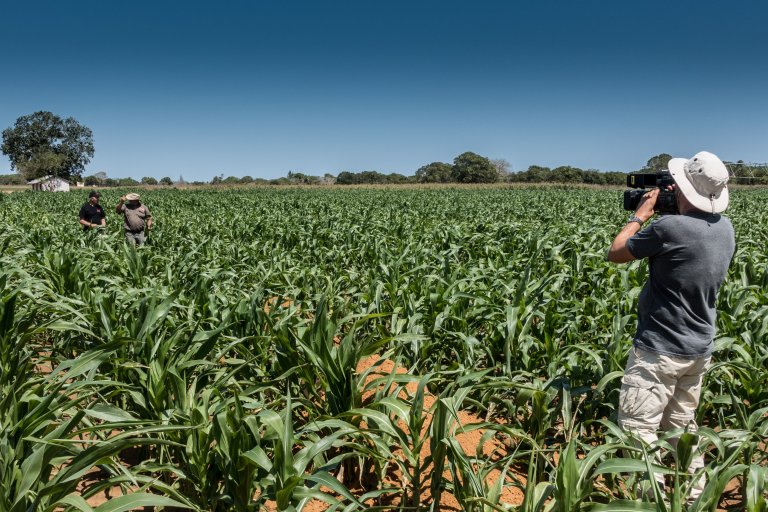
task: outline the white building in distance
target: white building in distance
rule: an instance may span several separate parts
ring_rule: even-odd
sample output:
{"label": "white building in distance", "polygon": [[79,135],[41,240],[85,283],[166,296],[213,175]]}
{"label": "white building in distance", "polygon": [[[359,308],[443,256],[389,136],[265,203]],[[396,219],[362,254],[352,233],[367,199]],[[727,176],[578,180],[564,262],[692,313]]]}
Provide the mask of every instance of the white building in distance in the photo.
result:
{"label": "white building in distance", "polygon": [[64,192],[70,192],[70,184],[67,180],[49,175],[44,177],[29,181],[28,183],[34,191]]}

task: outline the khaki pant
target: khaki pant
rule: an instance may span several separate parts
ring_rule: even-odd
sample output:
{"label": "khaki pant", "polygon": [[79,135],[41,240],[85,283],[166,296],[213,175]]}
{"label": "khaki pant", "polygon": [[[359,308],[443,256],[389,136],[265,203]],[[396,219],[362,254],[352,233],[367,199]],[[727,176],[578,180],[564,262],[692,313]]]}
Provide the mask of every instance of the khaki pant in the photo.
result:
{"label": "khaki pant", "polygon": [[145,241],[145,235],[143,231],[139,232],[135,232],[125,231],[125,238],[128,243],[135,245],[142,245]]}
{"label": "khaki pant", "polygon": [[[649,444],[656,442],[658,429],[669,430],[688,427],[689,432],[696,432],[695,412],[699,402],[703,377],[709,365],[711,358],[685,359],[650,352],[635,347],[630,353],[620,391],[618,422],[620,427],[631,432]],[[688,496],[689,501],[695,500],[703,491],[706,480],[703,475],[694,485]],[[705,466],[703,457],[699,455],[693,458],[689,468],[689,473],[693,473]],[[663,485],[663,475],[657,475],[657,481]],[[670,441],[675,447],[677,439]]]}

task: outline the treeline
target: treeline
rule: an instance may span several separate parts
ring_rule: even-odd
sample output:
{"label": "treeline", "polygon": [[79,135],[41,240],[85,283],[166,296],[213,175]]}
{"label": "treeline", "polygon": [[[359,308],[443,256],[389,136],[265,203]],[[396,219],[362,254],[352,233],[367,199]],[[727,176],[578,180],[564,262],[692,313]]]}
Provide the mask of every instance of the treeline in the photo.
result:
{"label": "treeline", "polygon": [[[455,158],[452,164],[441,162],[433,162],[418,169],[413,176],[405,176],[398,174],[385,174],[374,171],[366,171],[358,173],[342,172],[336,180],[336,184],[377,184],[410,183],[543,183],[609,185],[625,186],[627,181],[627,172],[613,171],[605,172],[593,169],[582,169],[571,166],[560,166],[555,168],[533,165],[521,172],[510,172],[509,163],[504,160],[492,160],[468,151]],[[768,164],[749,164],[741,160],[734,163],[725,161],[731,175],[731,182],[744,185],[768,185]],[[635,173],[653,173],[665,170],[672,155],[662,153],[649,159],[644,167],[630,172]]]}
{"label": "treeline", "polygon": [[455,158],[452,164],[441,162],[433,162],[418,169],[413,176],[405,176],[398,174],[385,174],[374,171],[366,171],[358,173],[344,172],[338,175],[336,184],[380,184],[403,183],[501,183],[546,183],[616,185],[626,184],[626,172],[602,172],[594,169],[584,170],[570,166],[561,166],[553,169],[534,165],[521,172],[511,172],[509,163],[501,159],[493,160],[471,152],[465,152]]}
{"label": "treeline", "polygon": [[[217,175],[210,182],[202,181],[185,182],[182,176],[177,182],[166,176],[160,179],[145,176],[139,181],[132,178],[108,178],[103,171],[83,178],[85,186],[112,187],[127,187],[139,185],[223,185],[227,186],[256,184],[263,185],[372,185],[449,183],[540,183],[610,185],[622,186],[626,184],[627,173],[615,171],[607,172],[570,166],[560,166],[555,168],[533,165],[522,171],[511,172],[509,163],[502,159],[493,160],[471,152],[465,152],[454,159],[453,163],[433,162],[420,168],[411,176],[395,173],[384,173],[372,170],[359,172],[343,171],[336,176],[326,173],[322,177],[291,171],[284,177],[273,179],[254,178],[250,176],[240,177]],[[731,182],[744,185],[768,185],[768,164],[751,164],[740,161],[726,163],[731,175]],[[633,172],[650,173],[665,170],[671,155],[663,153],[650,158],[644,167]],[[21,174],[0,175],[0,185],[23,185],[27,182]]]}
{"label": "treeline", "polygon": [[174,181],[169,177],[164,177],[159,180],[153,177],[144,177],[139,181],[129,177],[127,178],[108,178],[104,172],[100,172],[93,175],[83,177],[84,186],[113,187],[127,187],[139,185],[173,185]]}
{"label": "treeline", "polygon": [[552,169],[535,165],[530,167],[525,171],[507,174],[505,181],[509,182],[530,183],[592,184],[599,185],[625,185],[627,180],[627,173],[613,171],[609,172],[603,172],[593,169],[583,170],[576,167],[566,166],[562,166]]}
{"label": "treeline", "polygon": [[0,175],[0,185],[25,185],[28,181],[20,174],[8,174],[4,175]]}

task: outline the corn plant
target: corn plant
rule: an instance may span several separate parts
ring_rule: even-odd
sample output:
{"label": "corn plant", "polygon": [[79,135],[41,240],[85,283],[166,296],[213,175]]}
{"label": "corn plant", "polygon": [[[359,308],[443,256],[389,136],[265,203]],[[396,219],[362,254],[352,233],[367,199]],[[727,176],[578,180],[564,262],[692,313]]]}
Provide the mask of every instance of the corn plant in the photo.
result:
{"label": "corn plant", "polygon": [[[13,193],[0,201],[0,333],[0,479],[2,508],[90,510],[83,501],[117,484],[130,495],[115,501],[115,508],[154,504],[220,511],[253,510],[277,503],[298,509],[317,498],[331,509],[437,509],[449,493],[464,509],[655,510],[684,508],[692,477],[683,469],[688,455],[664,439],[650,449],[651,460],[613,424],[621,377],[635,326],[637,299],[647,276],[646,262],[617,266],[605,262],[604,253],[624,215],[618,190],[499,187],[482,188],[320,189],[275,188],[147,190],[142,194],[159,222],[145,246],[135,249],[123,243],[121,222],[109,213],[103,234],[83,233],[73,218],[83,199],[76,194]],[[733,189],[728,213],[737,233],[737,250],[718,298],[717,336],[712,366],[703,384],[696,449],[705,459],[706,492],[688,510],[717,510],[727,485],[735,480],[745,510],[765,509],[768,337],[768,224],[755,221],[766,213],[767,191]],[[633,485],[656,471],[680,498],[665,505],[641,500]],[[456,444],[459,429],[485,431],[483,439],[503,439],[505,448],[491,458]],[[377,376],[384,363],[358,373],[359,364],[376,355],[408,371]],[[523,503],[502,503],[506,486],[520,487]],[[462,412],[481,418],[474,427],[453,425]],[[125,191],[104,189],[101,202],[113,205]],[[497,470],[508,477],[490,486],[485,478]],[[97,483],[83,476],[95,467],[102,473]],[[660,465],[652,458],[658,451],[670,454]],[[202,226],[198,218],[227,219]]]}

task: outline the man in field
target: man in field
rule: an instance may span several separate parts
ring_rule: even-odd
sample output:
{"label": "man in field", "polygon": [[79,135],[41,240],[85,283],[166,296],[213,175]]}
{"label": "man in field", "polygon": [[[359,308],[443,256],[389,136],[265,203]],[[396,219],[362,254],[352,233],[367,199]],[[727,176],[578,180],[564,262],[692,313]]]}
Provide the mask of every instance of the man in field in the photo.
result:
{"label": "man in field", "polygon": [[89,201],[83,204],[79,212],[79,223],[83,226],[83,230],[86,231],[96,228],[101,228],[105,227],[105,214],[103,209],[99,203],[100,193],[94,190],[89,193]]}
{"label": "man in field", "polygon": [[141,204],[139,194],[131,193],[121,197],[115,209],[118,214],[124,215],[124,228],[126,241],[137,246],[142,244],[146,241],[145,230],[152,230],[153,220],[149,210],[145,205]]}
{"label": "man in field", "polygon": [[[667,166],[676,184],[669,188],[675,193],[679,215],[665,215],[641,230],[644,224],[653,216],[659,189],[647,191],[634,214],[613,241],[608,253],[608,260],[615,263],[624,263],[643,258],[649,259],[649,277],[638,299],[638,325],[622,382],[618,418],[619,425],[649,443],[656,441],[659,427],[664,431],[679,428],[696,431],[695,412],[699,402],[703,376],[709,365],[714,344],[717,293],[724,280],[735,249],[734,231],[729,219],[721,214],[729,204],[728,171],[719,158],[709,152],[700,152],[690,159],[673,158]],[[702,476],[694,484],[687,498],[693,502],[702,492],[707,480]],[[703,456],[697,455],[688,470],[692,473],[704,466]],[[663,476],[656,477],[663,485]]]}

